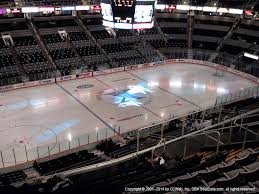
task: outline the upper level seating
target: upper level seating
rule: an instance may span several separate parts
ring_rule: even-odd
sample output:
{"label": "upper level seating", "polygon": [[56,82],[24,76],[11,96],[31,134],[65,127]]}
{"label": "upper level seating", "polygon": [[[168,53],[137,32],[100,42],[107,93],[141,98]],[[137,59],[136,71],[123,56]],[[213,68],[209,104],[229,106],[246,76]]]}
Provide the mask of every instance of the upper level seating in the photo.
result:
{"label": "upper level seating", "polygon": [[161,39],[156,39],[158,40],[149,40],[147,41],[152,47],[156,49],[161,48],[167,47],[166,46],[166,42],[165,41]]}
{"label": "upper level seating", "polygon": [[42,35],[43,40],[45,44],[49,44],[54,43],[63,42],[66,40],[62,40],[62,39],[59,34],[49,34],[47,35]]}
{"label": "upper level seating", "polygon": [[76,22],[74,21],[76,20],[70,19],[65,19],[63,20],[56,20],[40,21],[36,21],[34,22],[37,27],[40,28],[49,28],[60,27],[73,26],[77,26]]}
{"label": "upper level seating", "polygon": [[227,32],[221,31],[217,31],[206,29],[197,29],[197,28],[193,30],[193,34],[195,35],[208,36],[218,37],[222,37],[226,36]]}
{"label": "upper level seating", "polygon": [[154,27],[150,29],[148,29],[140,30],[139,33],[139,35],[144,35],[157,34],[158,32],[156,28]]}
{"label": "upper level seating", "polygon": [[142,64],[145,63],[146,60],[141,56],[136,56],[132,55],[131,57],[130,55],[126,57],[121,57],[119,58],[113,57],[113,61],[115,61],[118,65],[120,67],[130,65]]}
{"label": "upper level seating", "polygon": [[0,79],[1,81],[0,83],[1,85],[5,85],[9,83],[7,82],[1,82],[4,80],[1,80],[1,79],[10,78],[14,78],[14,81],[13,79],[12,83],[16,83],[16,76],[20,76],[21,75],[16,66],[14,58],[12,55],[2,55],[4,56],[0,56]]}
{"label": "upper level seating", "polygon": [[28,29],[28,27],[25,22],[10,22],[8,23],[0,23],[0,32],[13,31],[20,30],[24,30]]}
{"label": "upper level seating", "polygon": [[246,35],[244,34],[236,33],[234,32],[231,37],[231,39],[237,40],[240,41],[244,41],[248,43],[255,43],[259,45],[259,35],[258,37]]}
{"label": "upper level seating", "polygon": [[88,39],[86,35],[82,32],[69,32],[68,34],[71,42],[72,41],[87,40]]}
{"label": "upper level seating", "polygon": [[187,17],[171,17],[173,18],[169,17],[171,18],[163,17],[157,17],[156,19],[158,23],[167,22],[169,23],[172,22],[178,23],[176,22],[183,23],[187,23]]}
{"label": "upper level seating", "polygon": [[117,29],[113,30],[115,31],[117,37],[132,36],[133,35],[131,31],[130,30],[126,30],[120,29],[119,30]]}
{"label": "upper level seating", "polygon": [[108,53],[119,52],[131,50],[133,48],[131,48],[127,46],[121,45],[123,44],[116,43],[114,44],[110,44],[102,45],[102,48]]}
{"label": "upper level seating", "polygon": [[3,187],[5,184],[5,186],[13,183],[20,182],[24,180],[25,180],[26,176],[24,172],[22,171],[16,171],[8,173],[0,174],[0,190],[2,185]]}
{"label": "upper level seating", "polygon": [[225,44],[222,48],[221,51],[224,52],[231,54],[236,55],[244,51],[246,51],[246,49],[232,45]]}
{"label": "upper level seating", "polygon": [[218,6],[220,7],[235,8],[241,8],[239,9],[243,8],[243,6],[245,2],[242,0],[226,0],[228,1],[224,0],[219,0],[218,2]]}
{"label": "upper level seating", "polygon": [[19,58],[21,62],[21,64],[33,63],[46,61],[46,59],[42,52],[35,52],[31,53],[21,53],[19,56]]}
{"label": "upper level seating", "polygon": [[108,30],[100,30],[96,31],[91,31],[91,35],[92,34],[94,38],[99,39],[111,38],[112,36],[106,31]]}
{"label": "upper level seating", "polygon": [[83,22],[86,26],[91,25],[102,25],[102,18],[101,17],[99,18],[87,18],[83,19]]}
{"label": "upper level seating", "polygon": [[203,49],[212,50],[216,50],[218,45],[217,43],[207,42],[205,42],[201,40],[202,41],[193,41],[193,43],[192,47],[194,48]]}
{"label": "upper level seating", "polygon": [[24,36],[22,37],[13,37],[13,40],[16,47],[21,46],[36,45],[37,45],[37,43],[33,36]]}
{"label": "upper level seating", "polygon": [[233,25],[233,21],[229,20],[230,21],[224,20],[223,20],[220,18],[214,19],[216,18],[203,19],[205,18],[201,19],[197,19],[196,17],[195,22],[197,24],[205,24],[212,25],[227,26],[232,27]]}
{"label": "upper level seating", "polygon": [[35,162],[33,166],[41,175],[46,175],[51,173],[55,173],[63,170],[70,169],[74,167],[78,167],[81,165],[89,165],[94,163],[103,161],[104,160],[93,153],[89,153],[88,150],[84,150],[82,151],[81,151],[64,156],[57,159],[50,160],[45,162],[40,162],[42,163]]}
{"label": "upper level seating", "polygon": [[7,46],[5,46],[5,44],[2,38],[0,38],[0,49],[5,48],[7,48]]}
{"label": "upper level seating", "polygon": [[[167,47],[174,47],[174,45],[177,47],[185,47],[186,43],[187,43],[187,17],[178,16],[176,17],[170,17],[166,18],[162,17],[157,18],[157,21],[160,27],[162,32],[167,40]],[[185,45],[182,45],[183,42]]]}
{"label": "upper level seating", "polygon": [[172,39],[168,39],[166,43],[166,47],[178,47],[183,48],[187,47],[187,40],[182,40]]}
{"label": "upper level seating", "polygon": [[51,55],[54,60],[64,59],[68,58],[72,58],[76,57],[75,53],[73,53],[72,49],[68,48],[64,48],[66,49],[60,49],[54,50],[50,52]]}
{"label": "upper level seating", "polygon": [[6,55],[4,56],[0,56],[0,67],[13,66],[15,65],[15,61],[12,55]]}
{"label": "upper level seating", "polygon": [[242,28],[252,30],[259,31],[259,28],[257,24],[257,26],[252,24],[245,23],[241,23],[239,26],[239,28]]}
{"label": "upper level seating", "polygon": [[101,52],[99,48],[95,46],[90,46],[88,47],[79,47],[76,49],[80,56],[88,56],[101,54]]}
{"label": "upper level seating", "polygon": [[187,28],[179,27],[161,27],[162,32],[165,34],[187,34]]}
{"label": "upper level seating", "polygon": [[0,77],[1,79],[6,78],[10,78],[15,77],[21,75],[16,66],[8,66],[0,68]]}

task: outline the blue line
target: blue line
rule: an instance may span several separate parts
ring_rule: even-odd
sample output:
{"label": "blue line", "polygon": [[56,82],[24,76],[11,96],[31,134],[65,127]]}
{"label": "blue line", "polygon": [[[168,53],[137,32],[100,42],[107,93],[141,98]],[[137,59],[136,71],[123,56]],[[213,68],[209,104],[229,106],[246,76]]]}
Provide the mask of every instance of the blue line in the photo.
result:
{"label": "blue line", "polygon": [[63,87],[57,83],[56,83],[60,88],[68,94],[75,100],[80,104],[86,109],[90,112],[103,123],[107,126],[114,132],[118,134],[118,132],[113,128],[109,125],[95,113],[83,103],[78,99],[75,97],[68,91]]}
{"label": "blue line", "polygon": [[[203,108],[190,101],[186,99],[171,92],[158,86],[155,86],[158,88],[168,93],[181,99],[199,108],[200,109],[201,109]],[[147,81],[143,79],[138,76],[131,73],[127,71],[126,70],[127,73],[143,81],[147,82]]]}

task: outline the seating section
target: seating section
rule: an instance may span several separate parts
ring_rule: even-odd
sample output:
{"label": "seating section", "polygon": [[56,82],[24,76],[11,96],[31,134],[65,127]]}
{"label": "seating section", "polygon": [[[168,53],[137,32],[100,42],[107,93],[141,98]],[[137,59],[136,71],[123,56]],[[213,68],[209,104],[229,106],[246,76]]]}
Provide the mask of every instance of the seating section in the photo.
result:
{"label": "seating section", "polygon": [[27,30],[28,28],[25,22],[19,22],[13,21],[15,22],[1,23],[0,24],[0,32],[9,32],[23,30]]}
{"label": "seating section", "polygon": [[[124,145],[120,145],[113,142],[111,141],[113,140],[107,140],[109,141],[104,141],[97,145],[96,148],[96,149],[101,151],[105,153],[108,156],[114,158],[118,158],[129,154],[135,152],[137,147],[137,143],[136,140],[133,140]],[[143,146],[141,146],[141,149],[144,149],[152,146],[156,144],[157,141],[149,138],[144,141]]]}
{"label": "seating section", "polygon": [[84,33],[82,32],[69,32],[68,34],[71,41],[88,40],[86,39],[88,39]]}
{"label": "seating section", "polygon": [[4,85],[12,83],[16,83],[20,81],[20,80],[19,76],[21,75],[17,67],[13,56],[11,55],[2,55],[4,56],[0,56],[0,85]]}
{"label": "seating section", "polygon": [[0,67],[14,66],[15,64],[14,58],[10,55],[5,55],[7,56],[0,56]]}
{"label": "seating section", "polygon": [[[26,74],[28,74],[31,81],[37,80],[40,79],[44,79],[44,75],[44,73],[49,71],[49,68],[48,63],[46,58],[43,54],[42,52],[34,52],[30,53],[22,53],[18,55],[21,62],[21,64],[22,64]],[[39,72],[41,75],[39,78],[37,75]],[[48,77],[45,78],[46,80]]]}
{"label": "seating section", "polygon": [[0,49],[7,48],[7,46],[5,46],[5,44],[2,38],[0,40]]}
{"label": "seating section", "polygon": [[118,43],[114,43],[116,44],[110,44],[102,45],[102,48],[108,53],[118,52],[131,50],[131,48]]}
{"label": "seating section", "polygon": [[156,28],[154,27],[150,29],[148,29],[140,30],[139,33],[139,35],[145,35],[158,34],[158,32]]}
{"label": "seating section", "polygon": [[58,172],[75,167],[79,167],[80,165],[84,165],[84,166],[92,164],[103,161],[104,159],[98,156],[93,153],[90,153],[86,150],[82,150],[84,151],[81,151],[64,156],[57,159],[51,160],[44,162],[35,162],[34,164],[34,168],[42,175],[52,174]]}
{"label": "seating section", "polygon": [[97,31],[91,31],[91,33],[95,39],[102,39],[111,38],[112,36],[106,31],[108,30],[99,30]]}
{"label": "seating section", "polygon": [[8,173],[0,174],[0,191],[2,186],[6,186],[10,184],[12,184],[18,182],[24,181],[26,177],[26,174],[22,171],[16,171]]}
{"label": "seating section", "polygon": [[246,51],[246,49],[240,47],[227,44],[226,44],[222,47],[221,51],[224,52],[234,55],[236,55],[240,54],[244,51]]}
{"label": "seating section", "polygon": [[44,55],[43,56],[42,52],[35,52],[33,53],[26,54],[24,53],[20,54],[19,57],[22,64],[33,63],[41,62],[46,61],[46,59]]}
{"label": "seating section", "polygon": [[34,22],[37,27],[40,28],[51,28],[71,26],[75,26],[77,25],[75,21],[76,20],[70,19],[66,19],[62,20],[52,20],[40,21],[36,21]]}
{"label": "seating section", "polygon": [[21,37],[14,37],[13,39],[15,46],[26,46],[33,45],[37,45],[37,43],[35,39],[31,36],[25,36]]}
{"label": "seating section", "polygon": [[96,47],[98,46],[91,46],[87,47],[79,47],[77,48],[77,52],[78,52],[80,56],[89,56],[101,54],[101,52],[99,48]]}
{"label": "seating section", "polygon": [[164,40],[160,39],[156,40],[150,40],[146,41],[155,49],[164,48],[166,47],[166,42]]}
{"label": "seating section", "polygon": [[166,46],[167,48],[172,47],[186,48],[187,46],[187,40],[180,40],[168,39],[166,43]]}
{"label": "seating section", "polygon": [[131,31],[130,30],[116,29],[114,30],[118,38],[119,37],[132,36],[133,35]]}
{"label": "seating section", "polygon": [[210,42],[198,41],[193,41],[193,48],[202,49],[212,50],[216,50],[218,46],[218,45],[219,44]]}
{"label": "seating section", "polygon": [[45,44],[50,44],[62,42],[66,41],[64,39],[63,41],[59,34],[55,33],[57,34],[54,34],[42,35],[43,40]]}
{"label": "seating section", "polygon": [[[10,22],[4,22],[0,24],[0,32],[10,34],[14,42],[14,46],[9,48],[5,46],[3,41],[0,37],[0,48],[1,56],[0,60],[7,60],[12,56],[16,64],[12,62],[1,62],[1,78],[15,79],[21,80],[19,76],[23,75],[24,81],[28,76],[30,80],[42,79],[38,74],[42,73],[43,77],[49,77],[49,72],[57,71],[62,75],[66,75],[83,70],[97,70],[151,62],[160,61],[168,57],[177,57],[177,55],[171,55],[169,52],[183,48],[188,48],[187,43],[190,37],[193,41],[189,46],[195,50],[207,50],[214,51],[218,49],[222,53],[241,56],[243,52],[257,53],[259,41],[258,31],[258,26],[256,21],[249,20],[245,17],[238,20],[226,14],[220,16],[217,14],[210,17],[203,13],[197,13],[191,20],[188,15],[183,13],[175,13],[170,13],[156,13],[156,21],[153,28],[140,30],[116,29],[105,28],[102,24],[102,18],[101,14],[93,13],[87,13],[87,16],[83,15],[78,18],[68,16],[45,19],[36,17],[32,18],[32,21],[40,40],[31,27],[29,22],[22,18],[16,19]],[[234,64],[238,69],[255,75],[259,75],[259,69],[252,60],[242,59],[243,64],[252,64],[250,68],[246,68],[245,65]],[[243,6],[242,2],[238,0],[229,0],[229,4],[222,1],[218,1],[217,6],[222,5],[227,7],[236,4],[236,7]],[[191,0],[189,4],[197,6],[212,6],[212,2],[200,1]],[[68,35],[68,40],[63,39],[57,31],[61,29],[65,30]],[[180,3],[177,1],[171,1],[163,0],[165,4],[169,3],[171,5]],[[12,81],[5,81],[1,80],[1,85],[15,83]],[[69,4],[73,5],[73,1],[67,2],[60,4]],[[191,35],[189,35],[189,26],[192,26]],[[180,56],[191,57],[191,55],[183,54]],[[215,59],[207,56],[202,59]],[[15,52],[8,52],[14,48]],[[42,44],[38,44],[43,41],[45,49]],[[250,1],[246,6],[250,7]],[[11,65],[2,65],[7,63]],[[255,7],[259,5],[255,3]]]}
{"label": "seating section", "polygon": [[87,26],[94,25],[102,25],[102,17],[97,17],[99,18],[87,18],[83,19],[83,23]]}
{"label": "seating section", "polygon": [[226,1],[222,0],[219,0],[218,3],[219,7],[222,7],[233,8],[233,7],[242,9],[245,3],[243,2],[245,1],[239,0],[230,0]]}
{"label": "seating section", "polygon": [[[74,192],[86,186],[90,193],[97,193],[102,190],[118,192],[123,191],[126,187],[130,188],[147,186],[152,187],[187,187],[187,188],[203,186],[208,188],[208,185],[212,187],[234,187],[235,185],[250,187],[250,185],[259,180],[259,173],[258,161],[259,151],[251,151],[245,150],[245,152],[241,152],[240,150],[230,149],[232,150],[224,150],[218,153],[214,151],[202,151],[182,159],[176,156],[172,157],[167,155],[163,155],[166,163],[163,165],[149,163],[150,160],[148,155],[140,157],[138,161],[133,161],[124,168],[122,166],[117,168],[119,169],[110,174],[104,174],[94,178],[88,178],[86,182],[82,182],[71,188]],[[240,156],[246,152],[247,153],[245,157]],[[138,192],[142,194],[146,192]]]}
{"label": "seating section", "polygon": [[68,48],[64,48],[66,49],[60,49],[51,51],[51,55],[55,61],[56,60],[63,59],[72,58],[76,57],[75,53],[73,53],[72,49]]}

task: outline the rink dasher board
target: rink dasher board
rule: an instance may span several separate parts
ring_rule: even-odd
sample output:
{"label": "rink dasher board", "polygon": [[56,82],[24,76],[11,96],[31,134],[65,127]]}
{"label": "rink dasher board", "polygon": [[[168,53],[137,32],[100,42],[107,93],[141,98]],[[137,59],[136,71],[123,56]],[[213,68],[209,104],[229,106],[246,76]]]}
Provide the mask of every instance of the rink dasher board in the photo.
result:
{"label": "rink dasher board", "polygon": [[18,89],[31,87],[49,84],[71,80],[86,78],[90,77],[103,75],[120,72],[146,68],[154,67],[162,65],[168,65],[178,63],[183,63],[191,65],[193,64],[198,65],[202,65],[214,68],[220,70],[228,72],[245,78],[254,82],[258,85],[259,85],[259,78],[243,72],[225,66],[210,62],[198,60],[190,59],[170,59],[166,60],[157,62],[141,64],[133,65],[128,66],[102,70],[101,71],[85,72],[79,73],[81,74],[63,76],[59,77],[42,80],[23,83],[21,83],[10,85],[0,87],[0,92],[4,92],[6,91]]}

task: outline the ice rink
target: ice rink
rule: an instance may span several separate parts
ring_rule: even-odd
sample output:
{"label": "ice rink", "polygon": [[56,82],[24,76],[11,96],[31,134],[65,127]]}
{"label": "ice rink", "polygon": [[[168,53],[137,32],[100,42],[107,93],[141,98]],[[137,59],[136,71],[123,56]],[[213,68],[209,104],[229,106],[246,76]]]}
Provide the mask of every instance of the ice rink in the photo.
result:
{"label": "ice rink", "polygon": [[180,116],[190,112],[211,106],[215,104],[216,97],[256,85],[255,83],[237,75],[225,72],[223,77],[214,76],[216,70],[210,67],[190,64],[173,64],[144,69],[128,71],[82,79],[60,82],[59,83],[4,92],[0,93],[0,121],[1,125],[0,134],[0,148],[6,165],[10,165],[14,163],[14,151],[17,164],[26,161],[25,148],[27,151],[28,158],[32,159],[54,153],[98,140],[113,136],[115,132],[119,132],[123,133],[131,130],[136,129],[167,119],[171,116]]}

